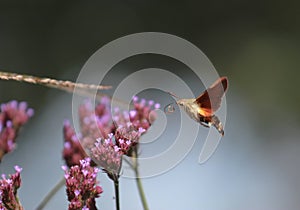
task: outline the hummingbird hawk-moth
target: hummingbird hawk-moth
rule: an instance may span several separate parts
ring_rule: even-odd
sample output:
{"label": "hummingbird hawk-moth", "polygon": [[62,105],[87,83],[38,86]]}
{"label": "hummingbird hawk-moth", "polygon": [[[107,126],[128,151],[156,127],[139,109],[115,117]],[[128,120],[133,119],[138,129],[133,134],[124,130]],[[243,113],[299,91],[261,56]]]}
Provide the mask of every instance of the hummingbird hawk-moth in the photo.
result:
{"label": "hummingbird hawk-moth", "polygon": [[[201,94],[197,98],[185,99],[180,99],[176,101],[177,105],[183,108],[188,115],[194,120],[202,125],[206,127],[214,126],[223,137],[224,135],[224,131],[223,126],[218,117],[214,113],[220,108],[222,98],[228,87],[228,81],[227,77],[221,77],[207,89]],[[166,107],[169,113],[174,111],[174,107],[170,107],[170,105]],[[177,98],[177,96],[169,92],[169,94]]]}

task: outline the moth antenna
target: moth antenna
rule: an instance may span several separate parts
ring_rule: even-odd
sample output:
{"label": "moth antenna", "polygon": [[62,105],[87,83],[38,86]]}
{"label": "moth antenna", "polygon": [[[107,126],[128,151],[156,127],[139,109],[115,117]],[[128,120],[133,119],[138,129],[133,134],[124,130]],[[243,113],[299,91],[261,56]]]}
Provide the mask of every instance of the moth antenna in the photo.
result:
{"label": "moth antenna", "polygon": [[178,99],[180,99],[178,96],[171,92],[165,91],[165,92],[174,97]]}

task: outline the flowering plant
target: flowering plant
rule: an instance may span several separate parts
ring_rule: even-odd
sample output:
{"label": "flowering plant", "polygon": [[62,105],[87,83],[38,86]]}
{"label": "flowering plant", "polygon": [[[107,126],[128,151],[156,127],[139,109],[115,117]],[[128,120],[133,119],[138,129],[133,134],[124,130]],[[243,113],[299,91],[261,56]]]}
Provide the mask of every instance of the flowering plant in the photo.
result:
{"label": "flowering plant", "polygon": [[[137,161],[140,138],[145,134],[155,120],[156,116],[153,110],[159,108],[159,104],[154,104],[153,100],[147,101],[134,96],[133,101],[132,109],[123,112],[120,108],[115,108],[112,113],[110,110],[110,99],[103,96],[99,103],[93,108],[90,100],[85,100],[78,110],[80,123],[80,133],[76,133],[69,120],[65,120],[63,127],[63,131],[64,143],[62,155],[66,165],[62,167],[65,173],[65,180],[66,192],[70,210],[85,209],[97,209],[96,204],[96,200],[104,192],[97,179],[97,175],[100,169],[114,182],[116,209],[120,209],[119,188],[119,178],[121,175],[123,156],[128,156],[134,161],[130,164],[136,175],[136,179],[142,202],[144,209],[148,209],[140,178],[138,175],[138,165]],[[23,102],[12,101],[1,105],[0,120],[0,158],[2,159],[5,154],[12,151],[16,146],[16,139],[22,126],[33,116],[34,112],[32,108],[27,108],[27,104]],[[17,195],[17,191],[21,184],[20,167],[15,166],[16,173],[7,178],[3,174],[0,183],[0,209],[23,209],[21,204]],[[37,209],[42,209],[56,192],[58,190],[52,190],[45,200],[41,203]]]}

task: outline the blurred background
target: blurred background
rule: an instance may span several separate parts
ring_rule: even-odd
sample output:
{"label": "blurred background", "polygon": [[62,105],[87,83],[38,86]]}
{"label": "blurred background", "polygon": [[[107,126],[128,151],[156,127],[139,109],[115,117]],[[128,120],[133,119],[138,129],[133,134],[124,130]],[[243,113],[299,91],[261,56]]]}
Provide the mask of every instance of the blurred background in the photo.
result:
{"label": "blurred background", "polygon": [[[203,51],[213,64],[221,76],[225,75],[229,78],[230,86],[226,96],[227,106],[227,118],[224,137],[216,152],[209,161],[202,165],[197,164],[198,156],[204,140],[200,136],[192,150],[184,160],[173,169],[162,175],[145,179],[143,181],[150,208],[156,210],[174,209],[207,210],[267,210],[296,209],[300,208],[300,147],[299,136],[300,114],[300,96],[298,87],[300,44],[300,3],[296,1],[260,1],[256,0],[234,1],[138,1],[134,0],[112,1],[30,1],[17,3],[5,0],[0,2],[0,69],[4,71],[15,72],[75,81],[84,63],[94,52],[107,43],[128,34],[151,31],[169,33],[186,39]],[[23,183],[19,193],[21,201],[26,209],[34,209],[51,188],[62,178],[63,172],[60,166],[64,163],[61,156],[63,145],[62,127],[64,119],[71,118],[72,95],[60,91],[38,86],[10,81],[0,81],[0,103],[15,99],[27,101],[31,107],[35,109],[35,117],[26,125],[18,139],[18,148],[12,153],[5,156],[0,166],[0,173],[12,173],[14,164],[23,167],[22,176]],[[179,75],[191,88],[195,95],[199,94],[204,88],[200,82],[194,79],[192,72],[181,64],[171,59],[160,56],[143,55],[130,58],[116,66],[105,79],[104,83],[116,86],[127,75],[143,68],[164,68]],[[121,182],[121,209],[142,209],[134,180],[123,178]],[[99,178],[105,192],[97,202],[100,209],[114,209],[112,182],[104,175],[100,173]],[[68,205],[63,187],[45,209],[66,209]],[[165,99],[159,93],[154,91],[155,100],[164,103]],[[165,137],[157,141],[169,141]],[[204,128],[200,128],[204,132],[208,132]]]}

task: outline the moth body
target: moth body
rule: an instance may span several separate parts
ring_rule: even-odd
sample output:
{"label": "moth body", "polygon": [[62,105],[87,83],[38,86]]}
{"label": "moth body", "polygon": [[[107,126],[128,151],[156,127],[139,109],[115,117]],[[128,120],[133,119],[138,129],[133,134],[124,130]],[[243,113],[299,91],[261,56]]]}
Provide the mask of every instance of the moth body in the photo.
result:
{"label": "moth body", "polygon": [[[221,77],[213,84],[206,90],[196,98],[186,99],[180,99],[176,101],[177,104],[194,120],[202,125],[206,127],[214,126],[223,137],[224,131],[223,126],[218,117],[214,114],[219,108],[221,104],[221,100],[228,87],[228,81],[226,77]],[[171,95],[176,97],[174,94],[170,93]]]}
{"label": "moth body", "polygon": [[193,98],[191,99],[181,99],[176,102],[179,106],[183,108],[186,113],[194,120],[197,122],[201,121],[200,120],[198,112],[199,111],[199,107],[195,101],[195,99]]}

